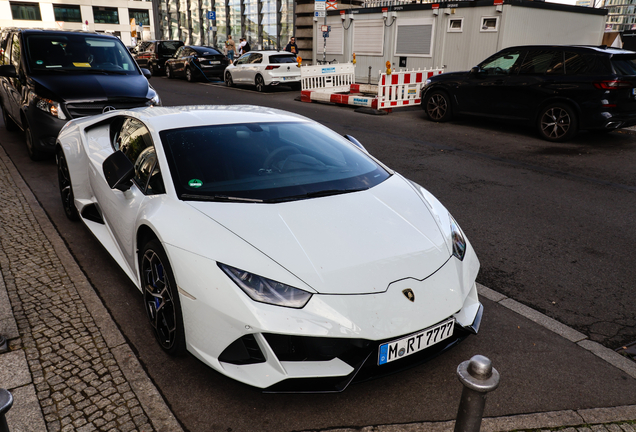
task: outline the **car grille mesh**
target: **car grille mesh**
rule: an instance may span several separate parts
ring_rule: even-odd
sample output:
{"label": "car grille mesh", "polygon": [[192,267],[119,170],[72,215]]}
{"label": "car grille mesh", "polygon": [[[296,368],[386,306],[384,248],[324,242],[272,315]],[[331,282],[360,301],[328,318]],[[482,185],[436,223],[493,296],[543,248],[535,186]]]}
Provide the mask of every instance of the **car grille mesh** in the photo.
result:
{"label": "car grille mesh", "polygon": [[118,110],[121,109],[128,109],[146,106],[147,100],[145,99],[123,99],[118,100],[113,100],[90,103],[70,103],[65,106],[71,118],[76,118],[101,114],[107,106],[112,107]]}

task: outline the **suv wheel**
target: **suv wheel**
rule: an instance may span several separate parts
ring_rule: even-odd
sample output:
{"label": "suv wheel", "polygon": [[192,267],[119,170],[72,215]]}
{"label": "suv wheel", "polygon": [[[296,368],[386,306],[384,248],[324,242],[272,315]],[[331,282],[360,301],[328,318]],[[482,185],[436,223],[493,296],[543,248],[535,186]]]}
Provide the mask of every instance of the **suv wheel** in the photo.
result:
{"label": "suv wheel", "polygon": [[170,79],[174,78],[174,75],[172,71],[170,66],[166,65],[165,73],[167,78]]}
{"label": "suv wheel", "polygon": [[24,130],[25,134],[26,145],[28,154],[31,160],[36,161],[40,161],[46,159],[46,154],[45,154],[34,146],[34,139],[31,132],[30,126],[27,123]]}
{"label": "suv wheel", "polygon": [[554,142],[563,142],[569,140],[576,132],[578,127],[578,123],[575,112],[569,105],[562,103],[553,103],[546,106],[540,111],[537,123],[538,130],[541,137],[546,140]]}
{"label": "suv wheel", "polygon": [[422,106],[430,120],[437,122],[445,122],[451,120],[452,116],[452,110],[449,96],[444,92],[440,90],[435,90],[428,94],[423,101]]}

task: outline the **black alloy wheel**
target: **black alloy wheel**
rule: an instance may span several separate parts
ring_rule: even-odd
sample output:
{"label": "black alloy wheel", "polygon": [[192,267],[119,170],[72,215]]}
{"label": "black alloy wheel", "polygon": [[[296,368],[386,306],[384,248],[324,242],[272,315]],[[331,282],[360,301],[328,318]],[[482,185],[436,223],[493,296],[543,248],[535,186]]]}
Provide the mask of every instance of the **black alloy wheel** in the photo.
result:
{"label": "black alloy wheel", "polygon": [[438,91],[433,91],[427,95],[424,101],[423,107],[430,120],[437,122],[445,122],[451,120],[452,116],[452,111],[449,97],[445,92],[437,90]]}
{"label": "black alloy wheel", "polygon": [[9,131],[15,131],[19,129],[17,124],[9,117],[6,111],[6,108],[2,107],[2,113],[3,121],[8,132]]}
{"label": "black alloy wheel", "polygon": [[266,85],[265,85],[263,77],[261,75],[257,75],[255,78],[255,82],[256,90],[259,92],[264,92],[266,89]]}
{"label": "black alloy wheel", "polygon": [[156,338],[163,350],[172,355],[179,355],[186,352],[184,327],[178,291],[175,279],[165,251],[158,240],[154,239],[148,242],[143,248],[141,258],[141,279],[144,305],[151,325],[154,331]]}
{"label": "black alloy wheel", "polygon": [[226,72],[225,75],[225,83],[227,87],[233,87],[234,85],[234,84],[231,73],[230,72]]}
{"label": "black alloy wheel", "polygon": [[57,149],[56,158],[58,177],[58,184],[62,203],[66,217],[70,220],[75,221],[79,220],[79,214],[74,202],[74,195],[68,166],[62,149]]}
{"label": "black alloy wheel", "polygon": [[25,135],[26,146],[28,154],[31,160],[36,161],[41,161],[47,158],[47,155],[40,150],[35,147],[34,143],[34,139],[32,135],[30,125],[26,124],[24,129]]}
{"label": "black alloy wheel", "polygon": [[540,136],[547,141],[556,142],[563,142],[569,140],[576,132],[578,128],[578,121],[573,109],[569,105],[562,103],[553,103],[543,108],[540,112],[537,125]]}

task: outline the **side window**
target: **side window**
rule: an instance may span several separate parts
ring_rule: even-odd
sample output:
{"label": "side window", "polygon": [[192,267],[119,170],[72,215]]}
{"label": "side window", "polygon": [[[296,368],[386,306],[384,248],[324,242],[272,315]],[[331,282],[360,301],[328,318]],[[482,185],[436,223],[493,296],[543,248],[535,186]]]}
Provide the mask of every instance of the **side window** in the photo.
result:
{"label": "side window", "polygon": [[11,34],[9,34],[11,33],[7,34],[2,42],[2,46],[0,48],[2,56],[0,60],[1,64],[7,65],[10,64]]}
{"label": "side window", "polygon": [[250,57],[249,63],[256,64],[262,63],[262,54],[258,53],[252,53]]}
{"label": "side window", "polygon": [[593,64],[593,57],[591,56],[575,52],[565,52],[565,73],[568,75],[583,75],[589,73]]}
{"label": "side window", "polygon": [[134,165],[135,173],[133,180],[141,191],[148,195],[161,193],[165,192],[157,160],[154,146],[148,129],[138,120],[129,118],[125,120],[117,137],[114,146],[116,150],[121,150],[129,159]]}
{"label": "side window", "polygon": [[248,63],[248,61],[251,55],[249,54],[245,54],[238,59],[237,64],[244,64]]}
{"label": "side window", "polygon": [[550,72],[554,70],[558,72],[558,68],[562,67],[563,59],[563,55],[562,51],[546,50],[533,50],[528,52],[528,53],[520,68],[519,74],[524,75],[542,75],[556,72]]}
{"label": "side window", "polygon": [[509,51],[495,56],[488,59],[480,65],[481,69],[485,71],[489,75],[506,75],[517,74],[519,66],[523,57],[522,55],[522,51]]}

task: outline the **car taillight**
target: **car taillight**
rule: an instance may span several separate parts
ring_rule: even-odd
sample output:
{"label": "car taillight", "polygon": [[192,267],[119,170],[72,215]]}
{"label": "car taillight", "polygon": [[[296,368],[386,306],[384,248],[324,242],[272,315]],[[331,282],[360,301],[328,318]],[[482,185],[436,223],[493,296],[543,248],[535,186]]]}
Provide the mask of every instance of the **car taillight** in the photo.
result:
{"label": "car taillight", "polygon": [[266,70],[271,70],[281,67],[278,65],[268,65],[266,68]]}
{"label": "car taillight", "polygon": [[594,86],[599,89],[611,90],[618,89],[631,88],[635,86],[628,81],[614,80],[605,80],[607,81],[594,82]]}

